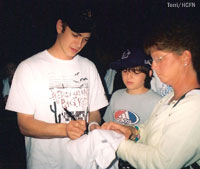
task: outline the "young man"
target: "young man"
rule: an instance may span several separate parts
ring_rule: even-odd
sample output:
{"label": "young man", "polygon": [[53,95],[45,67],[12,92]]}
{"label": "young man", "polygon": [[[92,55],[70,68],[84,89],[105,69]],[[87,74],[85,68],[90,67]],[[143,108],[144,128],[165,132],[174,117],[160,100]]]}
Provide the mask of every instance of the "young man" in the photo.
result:
{"label": "young man", "polygon": [[23,61],[18,67],[15,74],[7,104],[6,109],[17,112],[18,116],[18,123],[21,131],[26,137],[27,169],[42,169],[46,168],[51,169],[57,168],[61,169],[71,168],[69,169],[79,168],[72,158],[66,147],[67,142],[71,139],[76,139],[83,135],[86,128],[86,122],[89,117],[90,130],[98,128],[101,121],[99,110],[108,104],[102,84],[99,75],[95,66],[92,62],[87,59],[82,57],[78,54],[88,42],[94,25],[93,15],[89,9],[81,7],[77,9],[77,5],[75,4],[76,8],[68,7],[65,9],[67,16],[58,20],[56,25],[57,35],[57,39],[53,46]]}
{"label": "young man", "polygon": [[153,109],[155,105],[161,97],[157,94],[150,89],[149,91],[152,72],[151,68],[150,57],[148,56],[140,49],[132,48],[134,49],[127,49],[122,55],[121,59],[111,64],[111,68],[116,70],[121,71],[122,77],[123,82],[126,87],[125,89],[120,89],[114,92],[111,98],[109,106],[107,108],[103,118],[106,122],[110,121],[114,121],[123,124],[138,124],[143,123],[147,120]]}

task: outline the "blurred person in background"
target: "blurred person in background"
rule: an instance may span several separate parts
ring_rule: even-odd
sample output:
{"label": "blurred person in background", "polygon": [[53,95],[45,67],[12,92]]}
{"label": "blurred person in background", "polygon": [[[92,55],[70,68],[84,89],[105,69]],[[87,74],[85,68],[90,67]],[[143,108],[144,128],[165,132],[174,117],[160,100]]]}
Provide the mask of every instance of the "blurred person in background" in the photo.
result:
{"label": "blurred person in background", "polygon": [[17,67],[17,63],[11,61],[9,62],[5,65],[5,69],[4,71],[5,75],[5,79],[4,77],[2,81],[3,84],[2,93],[5,105],[7,101],[7,100],[10,90],[10,88],[14,74]]}

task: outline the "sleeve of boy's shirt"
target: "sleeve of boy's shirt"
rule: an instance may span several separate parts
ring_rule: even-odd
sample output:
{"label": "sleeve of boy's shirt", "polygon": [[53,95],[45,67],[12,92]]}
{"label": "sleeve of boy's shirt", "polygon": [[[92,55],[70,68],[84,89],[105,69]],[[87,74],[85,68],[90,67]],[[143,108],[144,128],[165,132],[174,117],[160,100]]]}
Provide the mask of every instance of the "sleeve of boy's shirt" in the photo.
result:
{"label": "sleeve of boy's shirt", "polygon": [[110,100],[110,102],[107,108],[106,109],[105,113],[103,117],[103,118],[105,122],[114,121],[113,112],[114,114],[113,105],[113,95]]}
{"label": "sleeve of boy's shirt", "polygon": [[103,120],[106,122],[113,121],[112,115],[113,117],[112,111],[112,107],[109,105],[106,109],[105,113],[103,117]]}

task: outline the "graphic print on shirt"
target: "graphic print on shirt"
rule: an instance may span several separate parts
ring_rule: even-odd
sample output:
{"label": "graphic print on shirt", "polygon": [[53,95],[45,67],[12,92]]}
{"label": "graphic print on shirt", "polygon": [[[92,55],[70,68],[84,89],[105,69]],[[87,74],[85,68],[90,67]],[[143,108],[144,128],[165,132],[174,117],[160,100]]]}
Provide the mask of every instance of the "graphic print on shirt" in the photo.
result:
{"label": "graphic print on shirt", "polygon": [[53,114],[54,112],[55,122],[56,123],[67,123],[73,119],[68,115],[64,109],[64,108],[68,110],[77,120],[80,119],[85,120],[87,119],[88,105],[88,80],[86,77],[82,77],[80,73],[81,72],[78,72],[73,75],[75,76],[67,76],[56,74],[49,74],[49,81],[50,101],[50,109]]}
{"label": "graphic print on shirt", "polygon": [[139,118],[137,114],[136,113],[125,110],[119,110],[114,113],[114,117],[116,121],[122,124],[135,124],[139,122]]}

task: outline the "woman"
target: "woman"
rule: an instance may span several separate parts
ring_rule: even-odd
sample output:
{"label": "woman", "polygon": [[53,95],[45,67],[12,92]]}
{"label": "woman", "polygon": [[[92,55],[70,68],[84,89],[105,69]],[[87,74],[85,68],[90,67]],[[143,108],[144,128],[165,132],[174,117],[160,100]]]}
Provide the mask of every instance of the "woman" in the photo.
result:
{"label": "woman", "polygon": [[120,144],[117,153],[120,158],[129,162],[133,167],[141,169],[178,169],[192,165],[200,159],[200,107],[200,59],[199,55],[200,53],[198,28],[192,25],[183,23],[170,23],[166,22],[166,23],[156,27],[146,41],[145,46],[146,52],[152,56],[152,69],[155,71],[162,82],[172,86],[173,91],[161,99],[154,109],[148,121],[144,125],[132,126],[125,126],[111,122],[105,123],[102,125],[102,129],[111,129],[123,133],[127,139]]}

